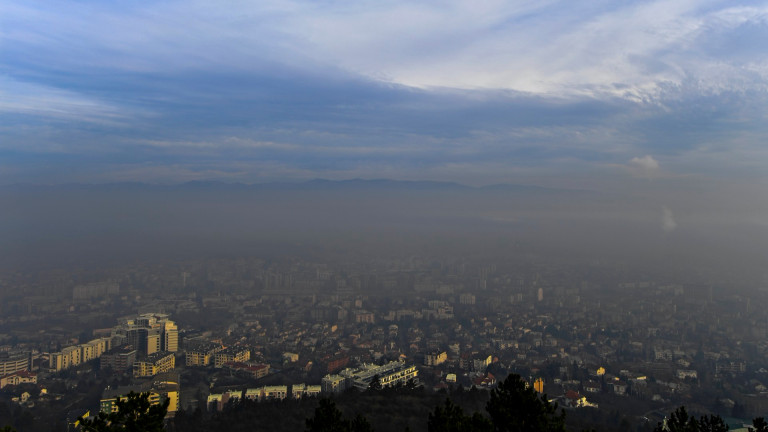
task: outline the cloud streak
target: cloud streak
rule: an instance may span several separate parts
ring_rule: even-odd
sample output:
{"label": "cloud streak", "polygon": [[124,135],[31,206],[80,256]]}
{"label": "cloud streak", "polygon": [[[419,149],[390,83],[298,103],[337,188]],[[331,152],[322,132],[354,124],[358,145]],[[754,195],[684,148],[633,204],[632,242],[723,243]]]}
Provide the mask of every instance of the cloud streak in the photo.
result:
{"label": "cloud streak", "polygon": [[127,118],[130,114],[124,111],[122,107],[111,103],[70,91],[53,87],[20,81],[0,76],[0,114],[36,116],[56,119],[95,122],[116,121]]}
{"label": "cloud streak", "polygon": [[548,94],[609,94],[641,100],[655,97],[669,86],[697,82],[699,87],[713,91],[765,87],[766,55],[759,50],[760,40],[749,41],[739,37],[751,27],[764,34],[768,7],[742,6],[727,2],[662,0],[650,2],[576,4],[568,2],[483,2],[471,5],[458,1],[436,4],[425,2],[393,2],[325,3],[265,1],[226,9],[208,2],[140,2],[120,6],[87,1],[64,7],[54,3],[36,8],[25,3],[12,3],[4,8],[4,45],[11,58],[31,66],[44,67],[46,57],[55,59],[58,67],[84,67],[135,72],[184,71],[205,68],[257,71],[276,64],[303,69],[344,70],[374,79],[418,87],[489,88]]}

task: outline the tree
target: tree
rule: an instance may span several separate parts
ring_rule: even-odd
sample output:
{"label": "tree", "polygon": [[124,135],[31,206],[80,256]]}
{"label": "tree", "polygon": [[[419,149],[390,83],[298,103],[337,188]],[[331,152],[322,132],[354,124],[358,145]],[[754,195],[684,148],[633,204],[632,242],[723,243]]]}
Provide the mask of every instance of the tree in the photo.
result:
{"label": "tree", "polygon": [[16,430],[10,426],[8,424],[1,429],[0,428],[0,432],[16,432]]}
{"label": "tree", "polygon": [[511,374],[492,392],[486,408],[493,424],[493,429],[497,432],[565,432],[565,412],[561,410],[558,415],[558,405],[549,403],[545,395],[539,397],[538,393],[533,389],[517,374]]}
{"label": "tree", "polygon": [[664,422],[657,425],[653,432],[727,432],[730,428],[719,415],[709,415],[701,416],[698,421],[694,416],[689,414],[683,405],[671,413],[668,419]]}
{"label": "tree", "polygon": [[698,432],[698,423],[693,416],[689,416],[684,406],[681,406],[671,413],[668,419],[662,423],[658,423],[653,432]]}
{"label": "tree", "polygon": [[342,412],[338,409],[333,401],[329,399],[321,399],[318,408],[316,408],[314,417],[306,420],[306,428],[307,432],[373,432],[373,428],[364,416],[358,414],[351,422],[343,417]]}
{"label": "tree", "polygon": [[701,416],[698,423],[698,428],[699,432],[727,432],[729,429],[729,427],[720,416],[716,415]]}
{"label": "tree", "polygon": [[117,397],[115,401],[116,411],[110,413],[100,412],[96,418],[90,419],[78,418],[83,432],[165,432],[164,419],[166,415],[170,400],[168,398],[160,404],[151,404],[149,400],[150,393],[136,393],[132,391],[125,397]]}
{"label": "tree", "polygon": [[366,418],[359,414],[351,421],[350,432],[373,432],[373,428]]}
{"label": "tree", "polygon": [[380,376],[377,374],[373,376],[368,388],[368,389],[373,391],[377,391],[382,389],[382,385],[381,383]]}
{"label": "tree", "polygon": [[768,421],[767,423],[764,417],[756,417],[758,418],[754,418],[752,422],[753,426],[750,430],[756,432],[768,432]]}
{"label": "tree", "polygon": [[405,388],[411,390],[415,389],[417,387],[413,378],[410,379],[408,379],[405,385]]}
{"label": "tree", "polygon": [[434,412],[429,414],[428,427],[428,432],[489,432],[493,430],[493,426],[489,420],[477,412],[470,416],[465,415],[462,408],[452,403],[452,401],[447,397],[443,407],[439,406],[435,408]]}
{"label": "tree", "polygon": [[349,430],[349,424],[344,420],[341,412],[332,400],[328,399],[321,399],[318,408],[315,409],[314,417],[306,420],[306,428],[307,432],[343,432]]}

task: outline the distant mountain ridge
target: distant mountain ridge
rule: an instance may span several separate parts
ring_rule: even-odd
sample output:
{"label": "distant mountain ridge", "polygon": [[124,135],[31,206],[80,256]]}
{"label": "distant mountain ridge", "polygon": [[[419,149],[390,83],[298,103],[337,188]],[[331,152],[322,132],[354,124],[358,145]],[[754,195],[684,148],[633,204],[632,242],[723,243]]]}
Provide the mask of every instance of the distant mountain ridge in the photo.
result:
{"label": "distant mountain ridge", "polygon": [[427,181],[397,180],[381,178],[377,179],[363,179],[359,178],[340,180],[333,180],[318,178],[300,182],[270,182],[249,184],[238,182],[228,182],[212,180],[198,180],[175,184],[161,184],[137,182],[93,183],[70,183],[58,185],[44,185],[25,183],[20,183],[0,186],[0,189],[11,190],[126,190],[148,189],[157,190],[182,190],[186,189],[199,190],[207,189],[240,191],[251,190],[308,190],[358,190],[362,189],[383,190],[415,190],[497,191],[537,193],[581,193],[589,191],[577,189],[552,188],[534,185],[507,184],[503,183],[481,186],[470,186],[455,182],[439,181]]}

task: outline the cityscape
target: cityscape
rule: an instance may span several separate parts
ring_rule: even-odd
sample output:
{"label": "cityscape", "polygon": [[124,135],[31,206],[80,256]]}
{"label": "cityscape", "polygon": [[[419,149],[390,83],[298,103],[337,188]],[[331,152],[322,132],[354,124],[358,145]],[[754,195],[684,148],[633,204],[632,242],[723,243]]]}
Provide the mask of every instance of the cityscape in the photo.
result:
{"label": "cityscape", "polygon": [[0,0],[0,432],[768,432],[768,48],[768,2],[742,0],[628,0],[624,1],[422,0],[97,1]]}
{"label": "cityscape", "polygon": [[[330,396],[354,387],[364,392],[375,378],[382,386],[411,385],[436,393],[454,387],[493,389],[499,378],[513,372],[521,375],[540,392],[570,411],[618,411],[634,427],[653,426],[676,406],[748,420],[768,410],[768,320],[765,291],[745,296],[735,287],[709,285],[695,281],[637,280],[599,268],[539,267],[523,263],[444,260],[415,256],[401,260],[321,262],[292,257],[281,259],[224,259],[137,266],[104,271],[99,281],[78,283],[90,275],[51,274],[32,282],[22,273],[3,275],[3,287],[18,287],[3,300],[2,386],[17,405],[35,418],[66,415],[70,423],[90,410],[112,411],[115,397],[142,390],[170,400],[168,417],[180,410],[219,410],[242,398],[258,401]],[[71,285],[68,296],[46,294],[46,287]],[[85,378],[104,388],[82,388]]]}

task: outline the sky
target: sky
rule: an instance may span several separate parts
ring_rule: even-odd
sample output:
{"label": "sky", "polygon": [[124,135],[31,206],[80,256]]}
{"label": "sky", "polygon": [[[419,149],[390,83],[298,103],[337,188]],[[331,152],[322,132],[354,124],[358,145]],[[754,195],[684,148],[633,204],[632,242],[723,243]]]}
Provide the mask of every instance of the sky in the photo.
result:
{"label": "sky", "polygon": [[132,182],[174,184],[197,180],[251,183],[324,179],[377,178],[450,181],[473,185],[512,183],[659,194],[659,218],[672,218],[675,201],[687,194],[722,197],[726,208],[735,195],[768,200],[768,48],[768,2],[684,0],[660,1],[306,1],[63,1],[7,0],[0,3],[0,184],[32,183],[39,184]]}

